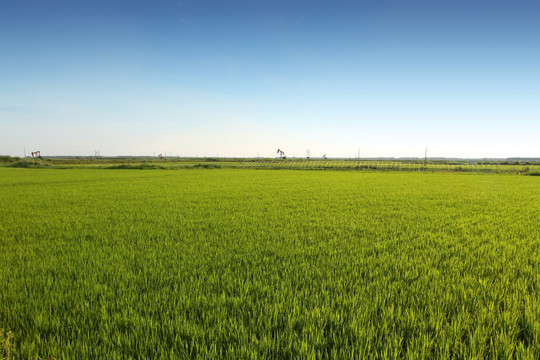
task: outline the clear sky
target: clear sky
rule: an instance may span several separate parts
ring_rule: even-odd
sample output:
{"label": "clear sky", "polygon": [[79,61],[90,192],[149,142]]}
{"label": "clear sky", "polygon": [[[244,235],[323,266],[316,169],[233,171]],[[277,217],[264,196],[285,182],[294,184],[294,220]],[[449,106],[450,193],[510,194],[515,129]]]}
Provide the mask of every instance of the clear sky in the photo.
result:
{"label": "clear sky", "polygon": [[184,156],[274,156],[279,147],[289,156],[303,156],[311,148],[311,156],[355,157],[360,147],[362,156],[423,156],[425,146],[429,156],[460,157],[540,157],[540,2],[522,0],[336,1],[253,0],[245,1],[75,0],[0,0],[0,154],[19,156],[39,149],[45,155],[93,155],[96,149],[103,155],[150,155],[161,153]]}

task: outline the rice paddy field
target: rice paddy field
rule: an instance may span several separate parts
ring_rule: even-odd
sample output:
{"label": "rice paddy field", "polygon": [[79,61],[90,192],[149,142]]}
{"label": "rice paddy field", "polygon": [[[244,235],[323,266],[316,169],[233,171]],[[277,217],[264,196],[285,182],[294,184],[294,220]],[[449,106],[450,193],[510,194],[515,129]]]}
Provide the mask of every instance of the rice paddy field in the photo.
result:
{"label": "rice paddy field", "polygon": [[110,359],[145,358],[237,359],[356,358],[405,359],[540,358],[540,178],[536,176],[444,172],[271,170],[230,168],[177,170],[0,168],[0,358]]}

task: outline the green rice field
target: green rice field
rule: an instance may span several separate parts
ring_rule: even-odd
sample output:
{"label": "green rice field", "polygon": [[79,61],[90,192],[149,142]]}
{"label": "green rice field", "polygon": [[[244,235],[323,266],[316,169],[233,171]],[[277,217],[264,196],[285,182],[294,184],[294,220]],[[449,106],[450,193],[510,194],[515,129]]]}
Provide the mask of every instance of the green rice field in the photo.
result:
{"label": "green rice field", "polygon": [[187,358],[192,359],[306,359],[332,358],[407,359],[540,358],[540,176],[460,172],[271,170],[231,168],[162,170],[158,169],[32,169],[4,167],[0,169],[0,358],[71,359]]}

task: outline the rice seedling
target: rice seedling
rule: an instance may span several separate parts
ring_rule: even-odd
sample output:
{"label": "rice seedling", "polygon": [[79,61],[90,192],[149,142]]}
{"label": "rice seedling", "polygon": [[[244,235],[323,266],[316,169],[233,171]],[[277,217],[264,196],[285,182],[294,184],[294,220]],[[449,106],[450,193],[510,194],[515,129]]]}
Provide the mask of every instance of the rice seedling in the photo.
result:
{"label": "rice seedling", "polygon": [[540,184],[537,177],[488,174],[221,169],[213,171],[202,169],[171,171],[149,169],[142,171],[95,169],[32,169],[0,168],[0,322],[2,350],[17,358],[330,358],[540,358],[540,227]]}

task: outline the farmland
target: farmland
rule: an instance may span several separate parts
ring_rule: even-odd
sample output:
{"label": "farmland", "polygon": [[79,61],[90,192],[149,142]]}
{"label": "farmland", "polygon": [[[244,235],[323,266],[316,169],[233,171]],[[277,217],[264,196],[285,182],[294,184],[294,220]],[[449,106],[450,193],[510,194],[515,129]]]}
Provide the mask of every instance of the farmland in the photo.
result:
{"label": "farmland", "polygon": [[[278,170],[225,168],[180,170],[34,169],[0,168],[0,327],[2,356],[54,358],[363,358],[540,358],[540,177],[474,173]],[[11,331],[10,345],[6,345],[6,331]]]}
{"label": "farmland", "polygon": [[469,161],[465,159],[448,160],[390,159],[385,160],[369,159],[311,159],[295,158],[291,159],[261,158],[190,158],[171,157],[160,159],[153,157],[109,157],[97,158],[93,157],[47,158],[21,158],[5,156],[0,156],[0,167],[25,168],[74,169],[139,169],[144,170],[155,169],[170,170],[231,168],[258,169],[334,170],[357,171],[361,170],[376,171],[408,171],[441,172],[493,173],[508,174],[540,175],[540,162],[536,159],[528,161]]}

